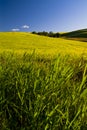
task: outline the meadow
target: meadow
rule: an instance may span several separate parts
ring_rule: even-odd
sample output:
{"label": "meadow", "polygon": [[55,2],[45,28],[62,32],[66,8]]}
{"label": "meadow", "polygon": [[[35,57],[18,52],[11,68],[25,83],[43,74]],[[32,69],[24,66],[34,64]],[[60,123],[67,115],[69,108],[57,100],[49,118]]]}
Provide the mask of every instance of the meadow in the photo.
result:
{"label": "meadow", "polygon": [[52,38],[41,36],[35,35],[28,33],[23,33],[10,32],[6,33],[0,33],[0,129],[3,130],[87,130],[87,43],[78,41],[68,40],[60,38]]}

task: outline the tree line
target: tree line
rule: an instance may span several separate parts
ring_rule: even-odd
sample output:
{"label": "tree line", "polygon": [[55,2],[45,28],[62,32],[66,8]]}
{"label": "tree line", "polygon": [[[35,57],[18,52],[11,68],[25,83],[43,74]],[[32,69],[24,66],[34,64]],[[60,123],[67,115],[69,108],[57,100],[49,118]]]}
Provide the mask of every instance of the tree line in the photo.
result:
{"label": "tree line", "polygon": [[42,32],[37,32],[33,31],[32,34],[37,34],[38,35],[51,37],[57,38],[60,37],[60,33],[59,32],[55,33],[51,32],[53,31],[49,32],[44,31]]}

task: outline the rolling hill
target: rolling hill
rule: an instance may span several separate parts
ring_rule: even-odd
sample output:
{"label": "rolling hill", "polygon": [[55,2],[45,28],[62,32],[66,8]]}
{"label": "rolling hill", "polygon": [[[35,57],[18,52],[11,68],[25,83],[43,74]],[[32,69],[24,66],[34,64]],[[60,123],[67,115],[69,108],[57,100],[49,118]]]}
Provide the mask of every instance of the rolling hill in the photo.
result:
{"label": "rolling hill", "polygon": [[82,30],[78,30],[74,31],[61,34],[62,37],[75,40],[79,40],[82,41],[87,42],[87,29],[80,29]]}
{"label": "rolling hill", "polygon": [[[85,42],[76,41],[67,39],[59,38],[52,38],[43,36],[39,36],[34,34],[22,32],[1,32],[0,35],[0,52],[2,52],[11,51],[19,53],[26,52],[30,53],[31,52],[35,50],[36,53],[40,54],[53,55],[51,56],[58,54],[58,53],[65,54],[77,54],[79,55],[85,53],[87,54],[87,43]],[[82,33],[82,31],[77,31],[76,33],[72,32],[67,34],[67,33],[62,35],[65,37],[65,36],[67,37],[76,36],[77,32],[79,32],[79,37]],[[85,29],[84,32],[85,33],[86,33]],[[84,36],[86,36],[85,34]]]}

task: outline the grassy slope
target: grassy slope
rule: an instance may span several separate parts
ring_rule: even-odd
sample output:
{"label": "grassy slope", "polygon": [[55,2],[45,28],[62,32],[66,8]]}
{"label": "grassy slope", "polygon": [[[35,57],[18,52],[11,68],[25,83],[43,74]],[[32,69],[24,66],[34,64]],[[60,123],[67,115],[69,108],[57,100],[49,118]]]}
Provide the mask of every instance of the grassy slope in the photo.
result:
{"label": "grassy slope", "polygon": [[66,33],[60,35],[66,38],[68,38],[76,40],[85,41],[86,43],[87,39],[87,29],[81,29],[83,30],[78,30]]}
{"label": "grassy slope", "polygon": [[15,32],[6,32],[4,33],[0,33],[0,49],[1,53],[3,51],[13,51],[21,53],[27,51],[25,52],[30,52],[34,50],[38,53],[43,54],[52,54],[50,55],[56,54],[60,52],[63,54],[68,54],[66,53],[73,54],[78,54],[87,53],[87,43],[83,42],[75,41],[71,40],[67,40],[60,38],[51,38],[42,36],[34,35],[29,33],[17,32],[19,33]]}
{"label": "grassy slope", "polygon": [[[3,130],[61,130],[87,130],[87,60],[82,57],[79,58],[67,55],[63,56],[59,55],[55,58],[51,59],[43,56],[34,54],[21,53],[25,51],[29,53],[35,49],[37,53],[44,54],[49,54],[51,55],[56,54],[59,52],[63,52],[60,54],[80,54],[87,51],[87,43],[75,41],[56,38],[51,38],[39,36],[28,33],[11,33],[0,33],[0,52],[7,51],[14,51],[18,54],[10,53],[0,53],[0,129]],[[19,53],[23,54],[21,57],[18,53]]]}

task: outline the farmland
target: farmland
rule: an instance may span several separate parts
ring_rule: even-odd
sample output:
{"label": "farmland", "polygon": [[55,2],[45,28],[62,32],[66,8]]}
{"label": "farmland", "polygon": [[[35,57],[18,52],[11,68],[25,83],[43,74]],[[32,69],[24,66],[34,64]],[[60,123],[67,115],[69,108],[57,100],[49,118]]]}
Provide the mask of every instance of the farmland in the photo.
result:
{"label": "farmland", "polygon": [[87,130],[87,43],[85,42],[66,39],[60,38],[52,38],[43,36],[39,36],[34,34],[21,32],[17,33],[18,32],[1,32],[0,35],[0,129],[3,130]]}
{"label": "farmland", "polygon": [[79,55],[87,53],[87,43],[83,42],[76,41],[70,40],[59,38],[51,38],[42,36],[34,35],[30,33],[25,33],[19,32],[21,33],[12,32],[9,32],[5,33],[0,33],[0,52],[5,51],[5,52],[7,51],[11,51],[20,53],[27,52],[27,53],[31,52],[35,50],[36,53],[44,55],[43,54],[54,56],[53,55],[60,53],[62,54],[66,54],[75,55],[73,54]]}

